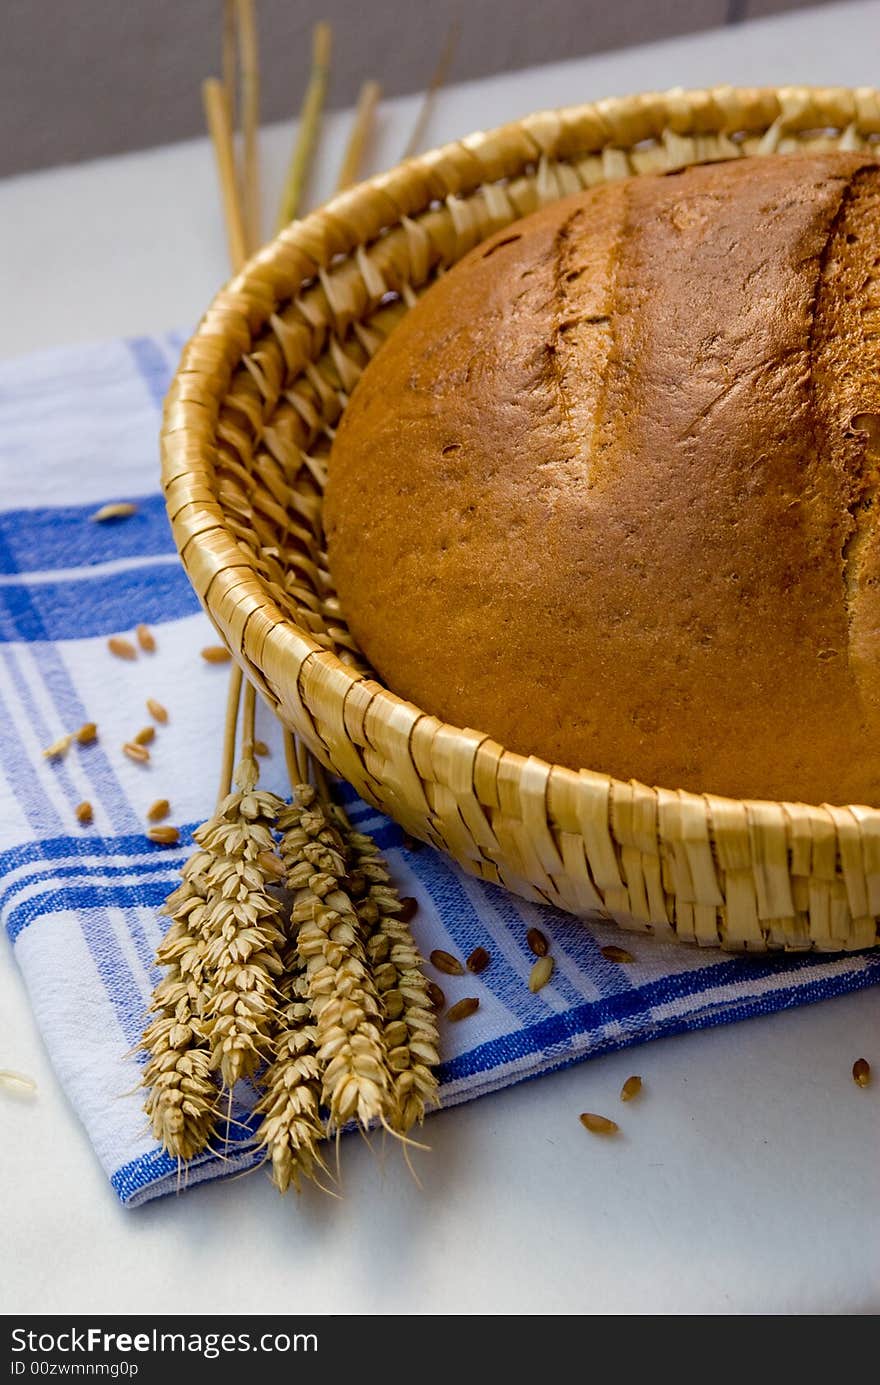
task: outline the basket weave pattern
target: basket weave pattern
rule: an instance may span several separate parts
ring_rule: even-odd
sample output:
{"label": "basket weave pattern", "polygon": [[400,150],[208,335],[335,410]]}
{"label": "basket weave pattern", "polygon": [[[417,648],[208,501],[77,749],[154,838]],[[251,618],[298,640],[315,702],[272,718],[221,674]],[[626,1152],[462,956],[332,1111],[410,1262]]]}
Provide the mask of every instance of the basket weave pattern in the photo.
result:
{"label": "basket weave pattern", "polygon": [[324,765],[345,777],[364,798],[483,878],[577,914],[598,911],[628,928],[736,950],[839,950],[869,947],[880,941],[880,810],[734,800],[620,781],[515,755],[478,732],[446,725],[393,695],[376,681],[347,631],[327,567],[321,524],[322,490],[335,426],[364,367],[394,325],[438,275],[491,233],[558,198],[611,179],[716,160],[831,148],[880,150],[880,94],[872,89],[722,89],[618,99],[539,115],[437,150],[360,185],[284,231],[219,294],[187,347],[166,403],[162,445],[164,489],[175,538],[193,585],[234,656],[279,715]]}

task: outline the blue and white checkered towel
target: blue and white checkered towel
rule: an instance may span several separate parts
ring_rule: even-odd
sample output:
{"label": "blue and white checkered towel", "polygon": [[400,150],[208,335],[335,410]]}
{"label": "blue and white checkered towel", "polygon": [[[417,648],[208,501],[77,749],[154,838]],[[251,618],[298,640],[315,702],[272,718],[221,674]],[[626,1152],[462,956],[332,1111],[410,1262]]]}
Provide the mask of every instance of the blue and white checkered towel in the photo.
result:
{"label": "blue and white checkered towel", "polygon": [[[156,442],[160,406],[182,340],[171,335],[45,353],[0,367],[0,914],[26,982],[51,1060],[120,1199],[132,1207],[178,1187],[177,1169],[149,1136],[142,1113],[136,1048],[155,971],[152,958],[163,927],[158,911],[186,855],[193,826],[212,812],[227,672],[198,658],[199,648],[216,640],[179,564],[157,490]],[[439,978],[450,1000],[476,993],[481,1007],[472,1020],[443,1028],[442,1098],[449,1105],[584,1057],[669,1034],[797,1005],[880,982],[880,952],[836,958],[746,959],[632,938],[525,903],[472,879],[430,849],[408,852],[395,825],[356,802],[352,816],[385,850],[402,889],[421,901],[414,927],[424,955],[439,946],[463,958],[482,943],[493,959],[481,977]],[[188,1183],[229,1175],[255,1161],[246,1108],[223,1160],[207,1155],[189,1172]],[[146,809],[158,796],[171,799],[173,821],[185,827],[186,846],[171,850],[152,845],[144,835]],[[158,730],[149,767],[123,757],[120,746],[148,721],[146,697],[167,705],[170,721]],[[525,985],[533,960],[524,937],[533,924],[551,936],[556,967],[551,984],[534,996]],[[142,622],[153,627],[158,648],[130,663],[111,657],[105,640]],[[50,762],[42,750],[86,721],[98,723],[100,740]],[[88,518],[99,505],[118,498],[138,502],[133,517],[98,525]],[[267,787],[285,791],[277,740],[263,773]],[[623,941],[638,959],[625,967],[604,960],[600,948]],[[94,824],[80,827],[73,811],[82,799],[94,804]],[[272,742],[268,714],[257,733]]]}

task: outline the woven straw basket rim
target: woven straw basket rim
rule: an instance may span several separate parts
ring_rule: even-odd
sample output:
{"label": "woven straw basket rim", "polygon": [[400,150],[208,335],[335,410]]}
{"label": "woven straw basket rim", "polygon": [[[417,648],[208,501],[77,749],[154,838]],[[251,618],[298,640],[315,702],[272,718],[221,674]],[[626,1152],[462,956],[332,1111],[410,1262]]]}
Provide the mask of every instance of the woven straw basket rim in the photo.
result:
{"label": "woven straw basket rim", "polygon": [[166,402],[162,436],[162,482],[176,543],[194,587],[236,660],[282,719],[322,761],[411,833],[447,851],[471,872],[534,900],[581,914],[599,912],[630,928],[707,945],[749,950],[844,950],[875,945],[880,914],[880,809],[730,799],[646,786],[516,755],[476,731],[446,725],[395,696],[364,666],[347,631],[326,570],[320,519],[321,493],[334,426],[363,367],[419,291],[488,234],[550,201],[604,180],[715,160],[830,147],[880,152],[880,94],[872,88],[723,88],[642,95],[542,113],[434,150],[354,187],[279,234],[218,294],[186,348]]}

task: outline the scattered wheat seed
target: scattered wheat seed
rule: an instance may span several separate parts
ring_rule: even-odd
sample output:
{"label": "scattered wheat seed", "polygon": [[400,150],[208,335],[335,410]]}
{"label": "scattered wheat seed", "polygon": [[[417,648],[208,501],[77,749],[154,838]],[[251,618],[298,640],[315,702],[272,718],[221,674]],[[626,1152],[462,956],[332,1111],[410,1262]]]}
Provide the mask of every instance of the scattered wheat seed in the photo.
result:
{"label": "scattered wheat seed", "polygon": [[60,758],[66,754],[73,740],[73,734],[68,733],[57,740],[47,748],[42,751],[43,756],[48,759]]}
{"label": "scattered wheat seed", "polygon": [[269,747],[263,740],[255,740],[253,743],[254,754],[260,757],[267,757],[270,753]]}
{"label": "scattered wheat seed", "polygon": [[457,976],[464,975],[464,968],[459,960],[444,950],[436,949],[430,953],[430,961],[438,971],[451,976]]}
{"label": "scattered wheat seed", "polygon": [[133,738],[134,743],[141,746],[145,746],[151,744],[155,738],[155,727],[151,725],[147,725],[139,730]]}
{"label": "scattered wheat seed", "polygon": [[632,954],[625,949],[614,945],[610,945],[605,947],[601,948],[601,954],[605,960],[616,963],[623,964],[633,963],[636,959]]}
{"label": "scattered wheat seed", "polygon": [[472,951],[466,960],[466,968],[474,974],[478,974],[484,971],[490,963],[491,959],[490,955],[484,947],[479,946]]}
{"label": "scattered wheat seed", "polygon": [[871,1070],[869,1062],[863,1058],[858,1058],[853,1065],[852,1072],[853,1079],[859,1087],[864,1088],[869,1085],[871,1078]]}
{"label": "scattered wheat seed", "polygon": [[111,636],[107,642],[107,646],[110,652],[115,656],[119,658],[131,661],[137,658],[137,651],[134,645],[127,639],[117,636]]}
{"label": "scattered wheat seed", "polygon": [[209,663],[218,664],[230,662],[231,655],[228,649],[222,645],[204,647],[201,651],[201,656],[203,660]]}
{"label": "scattered wheat seed", "polygon": [[608,1118],[592,1113],[582,1113],[579,1118],[584,1127],[593,1133],[605,1135],[615,1134],[620,1130],[616,1122]]}
{"label": "scattered wheat seed", "polygon": [[137,506],[129,502],[107,503],[90,515],[90,520],[94,522],[102,522],[110,520],[126,518],[136,513]]}
{"label": "scattered wheat seed", "polygon": [[418,910],[418,902],[414,897],[402,896],[399,901],[400,907],[395,916],[403,923],[409,922],[414,916]]}
{"label": "scattered wheat seed", "polygon": [[164,706],[156,700],[149,697],[146,701],[146,706],[148,711],[155,721],[161,724],[166,724],[168,721],[168,713]]}
{"label": "scattered wheat seed", "polygon": [[167,817],[170,811],[170,806],[169,802],[165,797],[154,801],[148,810],[146,815],[149,821],[154,822],[158,822]]}
{"label": "scattered wheat seed", "polygon": [[620,1096],[620,1100],[624,1102],[630,1101],[641,1092],[642,1086],[642,1080],[640,1076],[636,1075],[632,1075],[626,1079],[621,1089]]}
{"label": "scattered wheat seed", "polygon": [[426,983],[426,989],[428,997],[434,1009],[438,1014],[443,1011],[446,1005],[446,998],[445,994],[439,985],[429,979]]}
{"label": "scattered wheat seed", "polygon": [[545,935],[538,928],[530,928],[527,933],[526,938],[527,944],[532,953],[537,957],[542,958],[548,954],[549,950],[549,943]]}
{"label": "scattered wheat seed", "polygon": [[158,826],[150,828],[146,834],[150,841],[162,845],[175,845],[179,843],[180,839],[180,832],[178,827],[170,826]]}
{"label": "scattered wheat seed", "polygon": [[82,801],[75,807],[75,815],[78,822],[84,825],[90,824],[93,820],[93,811],[91,803],[87,801]]}
{"label": "scattered wheat seed", "polygon": [[531,970],[528,985],[531,992],[536,993],[542,989],[549,981],[554,969],[554,960],[550,955],[538,957]]}
{"label": "scattered wheat seed", "polygon": [[134,742],[128,742],[123,744],[122,750],[128,757],[134,761],[144,764],[148,763],[150,759],[150,752],[143,746]]}
{"label": "scattered wheat seed", "polygon": [[463,1020],[473,1015],[479,1008],[479,999],[475,997],[465,997],[458,1001],[450,1007],[446,1013],[446,1018],[451,1021],[455,1022]]}
{"label": "scattered wheat seed", "polygon": [[82,745],[86,745],[94,743],[97,739],[97,725],[93,722],[87,722],[80,727],[75,734],[76,741]]}
{"label": "scattered wheat seed", "polygon": [[35,1080],[24,1074],[9,1069],[0,1069],[0,1085],[15,1090],[32,1093],[37,1091],[37,1084]]}
{"label": "scattered wheat seed", "polygon": [[156,648],[156,640],[150,629],[144,624],[138,624],[135,630],[135,634],[139,645],[142,650],[149,653],[155,652]]}

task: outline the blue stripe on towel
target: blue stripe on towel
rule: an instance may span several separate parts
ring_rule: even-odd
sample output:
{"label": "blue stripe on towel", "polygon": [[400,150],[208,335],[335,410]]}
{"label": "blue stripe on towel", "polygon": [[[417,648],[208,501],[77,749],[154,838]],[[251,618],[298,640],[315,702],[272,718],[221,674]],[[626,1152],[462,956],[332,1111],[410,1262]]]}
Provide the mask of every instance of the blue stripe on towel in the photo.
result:
{"label": "blue stripe on towel", "polygon": [[194,614],[201,608],[182,566],[175,558],[166,564],[153,565],[79,579],[0,586],[0,641],[11,642],[51,641],[60,643],[78,639],[105,636],[131,628],[133,610],[140,621],[154,626]]}
{"label": "blue stripe on towel", "polygon": [[113,496],[109,498],[131,501],[137,505],[136,513],[124,519],[95,522],[91,517],[99,508],[98,504],[0,511],[0,574],[10,575],[22,572],[45,572],[61,569],[88,568],[105,562],[175,553],[174,545],[162,495],[153,494],[145,497]]}

